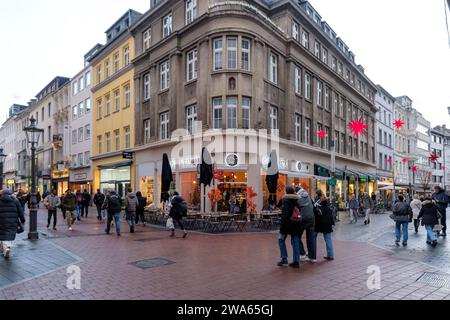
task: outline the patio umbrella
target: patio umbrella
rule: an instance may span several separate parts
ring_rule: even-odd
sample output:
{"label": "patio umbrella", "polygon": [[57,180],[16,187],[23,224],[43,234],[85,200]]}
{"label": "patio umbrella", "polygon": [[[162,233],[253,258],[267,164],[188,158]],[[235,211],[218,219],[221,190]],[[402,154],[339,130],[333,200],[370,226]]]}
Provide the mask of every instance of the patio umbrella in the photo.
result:
{"label": "patio umbrella", "polygon": [[269,162],[268,167],[266,179],[266,184],[269,191],[269,205],[276,204],[277,198],[277,194],[276,196],[278,185],[279,174],[278,163],[278,159],[276,151],[273,150],[271,153]]}
{"label": "patio umbrella", "polygon": [[165,202],[169,200],[170,198],[169,192],[170,190],[171,184],[173,181],[173,175],[169,160],[167,154],[164,154],[163,157],[162,169],[161,178],[161,202]]}
{"label": "patio umbrella", "polygon": [[203,198],[203,209],[205,213],[206,201],[206,195],[205,197],[206,190],[206,186],[211,186],[211,182],[213,178],[213,167],[211,157],[207,148],[203,148],[202,151],[202,161],[200,167],[200,182],[201,186],[203,184],[204,193]]}

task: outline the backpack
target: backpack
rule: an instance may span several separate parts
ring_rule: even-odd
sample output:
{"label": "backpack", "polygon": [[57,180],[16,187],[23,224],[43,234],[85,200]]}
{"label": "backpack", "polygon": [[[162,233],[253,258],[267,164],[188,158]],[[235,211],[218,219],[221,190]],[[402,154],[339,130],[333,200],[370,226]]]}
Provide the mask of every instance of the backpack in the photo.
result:
{"label": "backpack", "polygon": [[296,206],[295,206],[293,210],[293,212],[290,219],[291,219],[292,222],[299,223],[302,221],[302,218],[300,209]]}
{"label": "backpack", "polygon": [[139,204],[137,199],[136,197],[132,198],[128,198],[127,196],[127,202],[126,211],[132,212],[136,212],[137,208]]}
{"label": "backpack", "polygon": [[77,195],[77,199],[76,197],[77,201],[78,203],[79,201],[79,203],[83,201],[83,196],[81,195]]}
{"label": "backpack", "polygon": [[114,212],[119,212],[122,210],[121,205],[119,198],[115,195],[110,197],[108,203],[108,207],[109,211]]}

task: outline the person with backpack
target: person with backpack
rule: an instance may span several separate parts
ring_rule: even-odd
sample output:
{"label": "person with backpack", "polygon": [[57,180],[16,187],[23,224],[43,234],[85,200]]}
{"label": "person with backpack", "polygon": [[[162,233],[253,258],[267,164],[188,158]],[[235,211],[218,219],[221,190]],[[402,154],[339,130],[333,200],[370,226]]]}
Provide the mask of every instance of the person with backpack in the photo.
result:
{"label": "person with backpack", "polygon": [[102,193],[101,193],[100,189],[97,189],[97,193],[95,194],[93,198],[93,202],[96,207],[97,211],[97,219],[100,223],[104,218],[102,212],[103,211],[102,207],[105,201],[105,195]]}
{"label": "person with backpack", "polygon": [[133,193],[131,188],[127,190],[127,194],[125,198],[125,206],[126,220],[128,224],[130,227],[130,233],[134,233],[135,231],[135,226],[136,214],[139,204],[139,202],[135,193]]}
{"label": "person with backpack", "polygon": [[142,222],[144,227],[146,226],[146,222],[144,212],[145,212],[145,208],[147,204],[147,198],[143,197],[141,192],[139,190],[136,194],[137,199],[139,204],[136,213],[136,226],[140,221]]}
{"label": "person with backpack", "polygon": [[76,193],[76,206],[77,220],[80,221],[81,221],[81,215],[83,208],[83,195],[79,189]]}
{"label": "person with backpack", "polygon": [[400,246],[401,233],[403,233],[403,240],[402,244],[405,248],[407,246],[408,238],[408,226],[412,219],[412,210],[409,204],[405,200],[403,195],[398,195],[398,202],[394,205],[392,218],[395,222],[395,228],[396,240],[395,242],[396,246]]}
{"label": "person with backpack", "polygon": [[358,210],[360,206],[359,202],[355,195],[351,195],[351,197],[349,203],[350,225],[357,222],[357,216]]}
{"label": "person with backpack", "polygon": [[82,201],[81,216],[84,217],[88,218],[88,210],[92,199],[90,193],[86,190],[88,189],[84,189],[84,191],[82,195]]}
{"label": "person with backpack", "polygon": [[[301,208],[298,202],[300,198],[292,187],[288,186],[286,189],[286,193],[283,197],[282,212],[280,227],[279,237],[278,241],[281,255],[281,260],[277,265],[281,267],[288,266],[288,265],[293,268],[300,268],[300,245],[301,223],[302,216],[301,215]],[[291,235],[291,242],[293,250],[293,262],[289,265],[288,258],[288,254],[286,244],[287,235]]]}
{"label": "person with backpack", "polygon": [[[298,203],[301,209],[302,220],[301,223],[301,228],[299,238],[301,260],[308,261],[314,263],[316,262],[316,246],[315,229],[314,231],[315,223],[315,217],[314,213],[315,209],[314,204],[308,192],[301,187],[297,187],[296,192],[299,197]],[[306,241],[308,253],[306,253],[302,240],[303,232],[306,232]]]}
{"label": "person with backpack", "polygon": [[323,193],[320,198],[318,203],[320,210],[316,210],[315,215],[315,234],[316,240],[319,233],[322,233],[326,244],[327,256],[323,258],[329,261],[334,260],[334,250],[332,238],[333,228],[335,224],[332,211],[328,199]]}
{"label": "person with backpack", "polygon": [[46,197],[44,201],[44,205],[45,205],[48,211],[48,221],[47,228],[51,227],[50,226],[52,217],[53,217],[53,230],[57,231],[56,227],[57,223],[57,209],[61,204],[61,202],[57,194],[57,190],[55,189],[54,189],[51,194]]}
{"label": "person with backpack", "polygon": [[76,219],[74,213],[77,207],[77,201],[76,196],[72,193],[70,189],[67,189],[62,201],[62,206],[64,209],[66,213],[66,218],[67,224],[69,231],[73,231],[72,225],[73,225]]}
{"label": "person with backpack", "polygon": [[114,220],[116,231],[117,236],[121,237],[121,231],[120,216],[122,209],[121,201],[119,197],[116,193],[115,191],[110,191],[110,195],[106,196],[104,207],[107,211],[107,226],[105,230],[105,233],[109,235],[112,221]]}
{"label": "person with backpack", "polygon": [[423,205],[418,216],[418,219],[422,219],[422,223],[425,227],[427,232],[427,239],[426,243],[432,247],[436,247],[438,243],[437,238],[434,231],[434,226],[439,224],[440,213],[437,205],[433,202],[431,197],[427,197],[423,203]]}
{"label": "person with backpack", "polygon": [[171,237],[175,237],[175,223],[177,223],[183,231],[184,233],[183,238],[186,238],[188,234],[182,222],[183,218],[183,217],[187,215],[187,207],[184,199],[180,196],[178,192],[174,192],[174,195],[171,201],[171,207],[169,215],[173,220],[174,222],[173,227],[171,231]]}
{"label": "person with backpack", "polygon": [[19,224],[25,224],[25,218],[23,212],[22,207],[19,201],[11,196],[9,190],[6,189],[1,191],[0,196],[0,249],[3,254],[5,259],[9,259],[11,252],[12,244],[16,237],[17,231],[18,233]]}

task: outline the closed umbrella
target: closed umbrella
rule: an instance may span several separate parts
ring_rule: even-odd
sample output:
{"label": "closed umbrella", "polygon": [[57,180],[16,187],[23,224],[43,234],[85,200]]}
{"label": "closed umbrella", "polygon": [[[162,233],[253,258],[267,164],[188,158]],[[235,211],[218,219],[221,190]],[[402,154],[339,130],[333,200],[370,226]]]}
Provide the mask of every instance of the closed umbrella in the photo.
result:
{"label": "closed umbrella", "polygon": [[211,182],[213,178],[213,167],[211,157],[207,148],[203,148],[202,151],[202,161],[200,167],[200,184],[203,185],[203,209],[205,212],[206,208],[206,195],[205,197],[206,190],[206,186],[211,186]]}
{"label": "closed umbrella", "polygon": [[277,203],[277,194],[279,174],[278,163],[278,159],[276,151],[272,151],[270,157],[270,161],[268,165],[268,167],[266,179],[266,184],[269,191],[269,204],[272,205]]}
{"label": "closed umbrella", "polygon": [[162,169],[161,178],[161,202],[165,202],[169,200],[170,196],[169,192],[170,190],[171,184],[173,181],[173,175],[170,163],[167,154],[164,154],[163,157]]}

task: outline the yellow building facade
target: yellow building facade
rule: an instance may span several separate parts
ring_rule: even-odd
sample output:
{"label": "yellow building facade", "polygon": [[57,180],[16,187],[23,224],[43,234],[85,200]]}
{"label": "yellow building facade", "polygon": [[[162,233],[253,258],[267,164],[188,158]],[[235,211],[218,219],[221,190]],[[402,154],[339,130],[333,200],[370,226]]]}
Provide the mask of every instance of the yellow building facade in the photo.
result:
{"label": "yellow building facade", "polygon": [[135,141],[134,132],[135,128],[134,119],[134,70],[131,62],[134,57],[134,39],[128,31],[110,43],[104,46],[92,61],[94,85],[92,89],[93,96],[92,129],[92,164],[95,190],[99,189],[103,192],[113,189],[123,197],[127,189],[135,185],[135,168],[132,159],[124,159],[123,152],[133,149]]}

